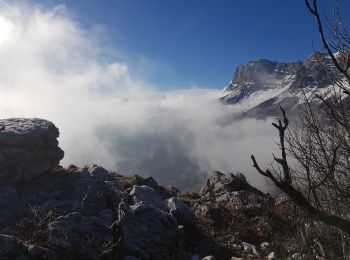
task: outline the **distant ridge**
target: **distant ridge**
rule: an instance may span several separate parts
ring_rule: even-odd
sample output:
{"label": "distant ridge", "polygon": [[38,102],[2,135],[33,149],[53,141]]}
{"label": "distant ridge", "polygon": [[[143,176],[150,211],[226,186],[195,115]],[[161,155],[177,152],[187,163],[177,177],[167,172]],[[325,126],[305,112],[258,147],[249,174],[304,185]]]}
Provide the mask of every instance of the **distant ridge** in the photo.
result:
{"label": "distant ridge", "polygon": [[232,80],[224,91],[224,95],[221,99],[225,104],[240,105],[240,117],[247,117],[264,118],[270,116],[274,117],[279,115],[279,105],[283,106],[290,114],[294,115],[298,106],[304,103],[305,96],[315,102],[319,102],[314,95],[316,93],[323,94],[327,97],[337,80],[342,78],[337,72],[334,65],[328,55],[322,53],[316,52],[304,60],[290,63],[282,63],[265,59],[258,59],[243,65],[238,65],[236,69]]}

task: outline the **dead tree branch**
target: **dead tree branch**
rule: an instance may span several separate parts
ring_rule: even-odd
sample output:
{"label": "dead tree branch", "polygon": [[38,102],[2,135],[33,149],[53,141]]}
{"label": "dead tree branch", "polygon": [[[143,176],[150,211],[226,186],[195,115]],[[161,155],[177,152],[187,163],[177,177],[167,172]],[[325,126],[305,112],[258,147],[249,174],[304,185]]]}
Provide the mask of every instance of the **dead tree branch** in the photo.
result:
{"label": "dead tree branch", "polygon": [[[293,186],[292,180],[286,154],[285,139],[285,132],[288,126],[288,120],[285,111],[281,108],[282,113],[283,117],[283,124],[280,119],[277,124],[273,122],[273,126],[279,131],[280,140],[281,158],[274,158],[277,163],[282,166],[282,171],[284,176],[283,179],[277,177],[268,169],[263,171],[255,159],[254,155],[250,156],[253,162],[253,167],[262,175],[270,179],[275,185],[277,187],[292,199],[299,207],[307,212],[310,216],[312,218],[317,221],[321,221],[329,225],[340,229],[350,235],[350,221],[338,215],[333,215],[313,205],[307,197],[299,190]],[[339,150],[337,146],[336,151]]]}
{"label": "dead tree branch", "polygon": [[[324,48],[330,57],[337,69],[346,77],[349,82],[350,80],[350,76],[348,73],[349,68],[350,64],[349,57],[349,53],[348,55],[348,59],[345,65],[345,67],[342,66],[335,56],[332,50],[330,45],[326,39],[321,19],[319,13],[317,2],[317,0],[313,0],[311,6],[310,0],[305,0],[305,3],[310,13],[315,17],[318,28],[319,34],[320,34],[320,38]],[[350,93],[347,89],[343,91],[348,95],[350,95]]]}

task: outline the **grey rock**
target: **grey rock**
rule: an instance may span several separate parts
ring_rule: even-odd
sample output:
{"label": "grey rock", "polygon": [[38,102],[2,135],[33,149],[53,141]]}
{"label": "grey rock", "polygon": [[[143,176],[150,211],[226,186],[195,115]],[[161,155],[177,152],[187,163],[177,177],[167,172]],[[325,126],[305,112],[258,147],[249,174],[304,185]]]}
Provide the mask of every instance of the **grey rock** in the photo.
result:
{"label": "grey rock", "polygon": [[108,209],[101,210],[98,214],[99,219],[99,223],[104,226],[106,227],[110,227],[113,223],[115,218],[115,214],[112,209],[108,208]]}
{"label": "grey rock", "polygon": [[242,251],[243,250],[243,246],[239,244],[232,244],[232,248],[233,248],[238,251]]}
{"label": "grey rock", "polygon": [[[213,196],[218,197],[232,195],[229,193],[244,191],[255,193],[259,195],[263,195],[263,193],[249,184],[243,174],[239,173],[235,175],[233,174],[226,175],[218,171],[214,171],[211,177],[207,181],[206,185],[201,189],[200,194],[202,196]],[[238,193],[234,193],[237,195]]]}
{"label": "grey rock", "polygon": [[307,255],[305,254],[303,254],[299,252],[295,253],[291,256],[291,259],[300,260],[302,260],[307,259]]}
{"label": "grey rock", "polygon": [[158,208],[159,209],[164,210],[165,206],[160,196],[155,190],[148,186],[143,185],[141,186],[134,185],[132,189],[129,194],[129,195],[133,197],[133,202],[135,203],[142,202],[153,206]]}
{"label": "grey rock", "polygon": [[53,222],[49,224],[48,231],[48,244],[51,248],[55,248],[61,250],[69,250],[80,254],[86,257],[97,258],[101,252],[103,245],[112,242],[112,230],[101,224],[101,220],[96,217],[83,216],[75,211],[65,216],[59,217]]}
{"label": "grey rock", "polygon": [[122,259],[125,260],[142,260],[140,258],[132,256],[126,256]]}
{"label": "grey rock", "polygon": [[21,241],[14,237],[2,234],[0,234],[0,259],[14,259],[24,253],[26,248],[25,247],[22,241]]}
{"label": "grey rock", "polygon": [[121,223],[122,250],[126,255],[130,255],[138,257],[142,259],[170,259],[171,253],[174,249],[174,247],[177,237],[178,232],[177,229],[177,223],[173,216],[149,204],[137,203],[128,209]]}
{"label": "grey rock", "polygon": [[178,223],[178,224],[182,225],[186,228],[190,228],[194,226],[196,222],[196,217],[192,209],[179,199],[174,197],[172,197],[165,201],[165,204],[169,212],[174,215]]}
{"label": "grey rock", "polygon": [[18,193],[14,186],[3,185],[5,186],[0,186],[0,233],[12,234],[13,228],[12,228],[16,223],[16,217],[24,214],[26,210],[25,209],[28,203],[23,202],[18,195]]}
{"label": "grey rock", "polygon": [[[45,209],[58,211],[66,214],[75,211],[87,216],[97,216],[103,210],[110,208],[116,209],[120,197],[119,195],[122,190],[116,179],[109,182],[99,178],[94,178],[90,176],[90,174],[82,169],[78,169],[76,173],[70,173],[56,174],[51,177],[51,180],[43,180],[39,183],[35,183],[35,189],[29,190],[28,194],[36,194],[37,199],[31,203],[39,205]],[[39,186],[41,189],[37,190]]]}
{"label": "grey rock", "polygon": [[89,168],[89,172],[92,177],[103,179],[107,179],[108,175],[108,171],[101,166],[95,165],[93,165],[93,166]]}
{"label": "grey rock", "polygon": [[29,245],[27,251],[28,249],[28,256],[33,259],[44,259],[53,260],[58,259],[58,257],[55,251],[49,249],[34,245]]}
{"label": "grey rock", "polygon": [[[201,202],[195,205],[195,214],[204,218],[211,219],[216,226],[220,226],[226,217],[228,212],[240,212],[247,218],[252,218],[262,216],[274,205],[274,199],[267,194],[262,193],[262,192],[250,185],[242,174],[229,174],[227,175],[216,171],[207,181],[206,185],[200,190]],[[209,201],[212,203],[207,203]]]}
{"label": "grey rock", "polygon": [[270,245],[268,242],[264,242],[260,244],[260,248],[262,251],[266,251],[267,249]]}
{"label": "grey rock", "polygon": [[196,215],[197,213],[199,217],[202,218],[212,221],[213,225],[217,226],[218,227],[222,226],[227,210],[223,207],[218,207],[218,205],[212,204],[199,204],[200,205],[197,205]]}
{"label": "grey rock", "polygon": [[[63,169],[60,171],[55,170],[49,174],[43,175],[27,184],[18,186],[14,185],[0,185],[0,233],[4,233],[10,235],[16,234],[18,228],[17,224],[24,218],[37,219],[50,214],[53,219],[58,215],[66,215],[73,212],[78,212],[80,215],[88,217],[90,220],[107,229],[110,227],[115,220],[115,211],[118,207],[120,200],[120,195],[123,189],[118,180],[109,174],[109,181],[99,178],[91,176],[89,170],[84,170],[84,168],[76,168],[74,172]],[[30,204],[40,211],[40,215],[36,217],[33,213]],[[94,229],[90,230],[93,234]]]}
{"label": "grey rock", "polygon": [[244,251],[253,253],[254,255],[259,256],[260,256],[260,255],[257,249],[256,250],[256,246],[246,242],[242,242],[242,246],[243,244]]}
{"label": "grey rock", "polygon": [[267,260],[274,260],[278,259],[276,253],[275,252],[271,252],[267,257]]}
{"label": "grey rock", "polygon": [[202,258],[202,260],[216,260],[216,257],[211,255],[209,256],[205,256],[207,257]]}
{"label": "grey rock", "polygon": [[59,132],[52,122],[41,119],[35,119],[13,118],[0,120],[0,125],[2,128],[0,132],[0,163],[1,167],[0,174],[0,181],[3,183],[12,183],[18,181],[29,181],[34,179],[57,166],[65,153],[58,147],[57,137],[59,136]]}

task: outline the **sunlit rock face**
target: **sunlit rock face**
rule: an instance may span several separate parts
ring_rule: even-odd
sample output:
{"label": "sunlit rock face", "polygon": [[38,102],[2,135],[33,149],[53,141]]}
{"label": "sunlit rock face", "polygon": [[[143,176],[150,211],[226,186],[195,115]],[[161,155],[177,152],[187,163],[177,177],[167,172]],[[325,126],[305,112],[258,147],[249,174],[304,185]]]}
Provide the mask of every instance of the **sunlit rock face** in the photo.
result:
{"label": "sunlit rock face", "polygon": [[304,103],[305,98],[311,99],[312,102],[319,102],[314,95],[316,93],[325,95],[326,97],[330,96],[334,85],[342,78],[337,71],[329,56],[321,53],[315,53],[303,61],[288,63],[283,63],[261,59],[251,61],[246,64],[237,66],[232,80],[226,88],[224,95],[221,99],[226,104],[240,105],[241,108],[240,115],[244,116],[261,118],[262,117],[279,115],[279,106],[281,105],[289,112],[293,114],[298,106]]}
{"label": "sunlit rock face", "polygon": [[63,149],[59,148],[57,139],[59,135],[59,131],[54,124],[46,120],[37,119],[12,118],[0,120],[0,181],[3,183],[10,183],[19,181],[24,182],[34,179],[57,166],[64,155]]}

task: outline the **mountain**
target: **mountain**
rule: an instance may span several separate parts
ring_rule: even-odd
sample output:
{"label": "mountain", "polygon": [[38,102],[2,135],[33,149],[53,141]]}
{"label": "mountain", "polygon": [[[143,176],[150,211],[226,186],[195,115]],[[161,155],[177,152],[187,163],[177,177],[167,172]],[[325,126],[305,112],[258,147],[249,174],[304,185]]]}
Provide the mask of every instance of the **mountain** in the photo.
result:
{"label": "mountain", "polygon": [[290,114],[295,115],[296,108],[304,103],[305,97],[309,98],[313,102],[319,102],[314,95],[316,93],[321,94],[326,97],[329,96],[333,86],[341,77],[328,55],[316,52],[303,61],[299,61],[290,63],[283,63],[261,59],[249,62],[243,65],[238,65],[235,72],[232,80],[224,91],[225,95],[220,100],[226,104],[238,105],[240,117],[248,117],[263,118],[269,116],[279,116],[279,106],[284,107]]}

